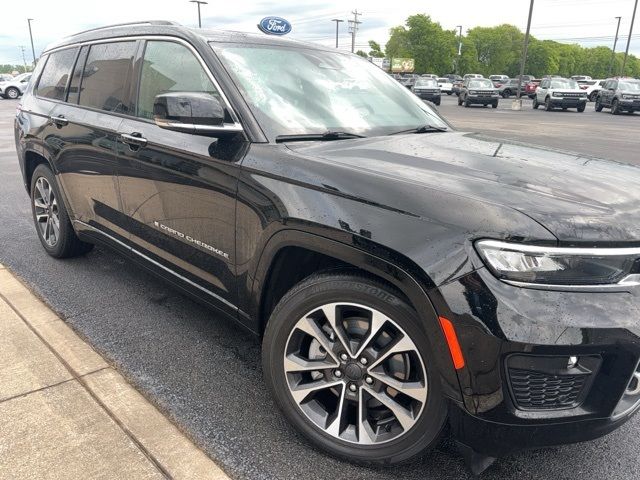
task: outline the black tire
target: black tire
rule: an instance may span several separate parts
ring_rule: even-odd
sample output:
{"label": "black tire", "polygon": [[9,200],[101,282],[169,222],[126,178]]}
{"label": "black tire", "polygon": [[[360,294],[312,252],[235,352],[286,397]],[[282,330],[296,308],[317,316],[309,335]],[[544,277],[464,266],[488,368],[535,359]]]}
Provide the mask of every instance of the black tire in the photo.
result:
{"label": "black tire", "polygon": [[610,110],[610,113],[614,115],[619,115],[621,112],[618,99],[613,99]]}
{"label": "black tire", "polygon": [[6,89],[4,94],[5,98],[14,99],[16,99],[20,97],[20,92],[17,88],[13,87],[10,87]]}
{"label": "black tire", "polygon": [[577,108],[577,112],[581,113],[585,111],[586,107],[586,103],[582,103],[584,104],[579,104]]}
{"label": "black tire", "polygon": [[550,111],[553,110],[553,107],[551,103],[550,97],[546,97],[545,102],[545,109],[546,111]]}
{"label": "black tire", "polygon": [[492,108],[495,109],[498,107],[498,101],[494,101],[492,104]]}
{"label": "black tire", "polygon": [[469,108],[471,105],[471,104],[468,98],[465,98],[464,102],[463,103],[465,108]]}
{"label": "black tire", "polygon": [[441,100],[442,99],[439,98],[435,99],[433,103],[437,106],[440,106],[441,104]]}
{"label": "black tire", "polygon": [[598,96],[598,92],[596,91],[595,91],[591,93],[589,97],[589,101],[595,102]]}
{"label": "black tire", "polygon": [[458,95],[458,101],[457,99],[458,106],[461,106],[462,104],[462,99],[460,95]]}
{"label": "black tire", "polygon": [[539,107],[540,106],[537,100],[537,96],[534,96],[533,99],[532,104],[532,108],[537,110]]}
{"label": "black tire", "polygon": [[453,93],[454,92],[447,92],[447,95],[451,96]]}
{"label": "black tire", "polygon": [[[40,164],[35,169],[32,176],[30,191],[32,214],[38,237],[43,247],[48,254],[55,258],[68,258],[78,256],[87,253],[92,249],[94,245],[80,240],[73,229],[69,216],[54,175],[48,165],[44,164]],[[52,244],[48,243],[39,225],[36,215],[36,208],[35,203],[37,184],[40,178],[44,178],[53,192],[56,201],[58,222],[58,234],[55,240]]]}
{"label": "black tire", "polygon": [[511,91],[507,89],[503,91],[501,95],[502,95],[503,98],[509,98],[511,95]]}
{"label": "black tire", "polygon": [[603,108],[603,105],[602,105],[600,96],[597,96],[595,102],[595,107],[594,107],[596,112],[601,112]]}
{"label": "black tire", "polygon": [[[417,314],[395,290],[376,280],[354,273],[327,273],[312,275],[295,286],[280,300],[270,317],[263,341],[262,358],[265,381],[282,412],[293,425],[316,446],[338,457],[354,462],[365,464],[392,464],[402,462],[438,444],[447,415],[447,406],[442,394],[429,340],[420,325]],[[425,366],[429,389],[421,414],[411,428],[400,436],[383,443],[365,445],[346,441],[331,435],[307,418],[291,395],[284,367],[284,355],[289,337],[299,319],[320,306],[336,302],[349,302],[374,308],[395,321],[413,341]]]}

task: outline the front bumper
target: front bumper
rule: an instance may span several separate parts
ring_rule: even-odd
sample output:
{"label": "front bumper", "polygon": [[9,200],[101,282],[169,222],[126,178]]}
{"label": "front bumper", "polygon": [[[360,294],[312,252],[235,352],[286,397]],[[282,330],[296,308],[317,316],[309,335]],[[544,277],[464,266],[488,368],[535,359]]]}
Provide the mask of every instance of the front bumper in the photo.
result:
{"label": "front bumper", "polygon": [[418,90],[414,90],[414,94],[420,98],[420,99],[432,101],[436,101],[440,99],[441,98],[441,94],[439,91],[435,92],[424,91]]}
{"label": "front bumper", "polygon": [[620,105],[622,109],[632,111],[640,111],[640,100],[621,99],[620,101]]}
{"label": "front bumper", "polygon": [[[433,291],[431,295],[439,315],[450,319],[454,325],[465,359],[465,366],[457,372],[462,397],[451,402],[450,425],[457,439],[479,452],[492,456],[499,456],[518,450],[591,440],[616,429],[635,413],[640,404],[640,394],[628,395],[640,358],[640,295],[636,292],[558,292],[515,287],[501,282],[485,269],[481,268]],[[573,356],[578,362],[570,367]]]}
{"label": "front bumper", "polygon": [[583,98],[578,97],[574,98],[550,97],[552,106],[556,107],[569,108],[576,108],[579,106],[586,105],[587,101],[587,97]]}
{"label": "front bumper", "polygon": [[468,99],[469,103],[474,104],[491,104],[495,102],[498,102],[500,98],[498,94],[468,94],[466,98]]}

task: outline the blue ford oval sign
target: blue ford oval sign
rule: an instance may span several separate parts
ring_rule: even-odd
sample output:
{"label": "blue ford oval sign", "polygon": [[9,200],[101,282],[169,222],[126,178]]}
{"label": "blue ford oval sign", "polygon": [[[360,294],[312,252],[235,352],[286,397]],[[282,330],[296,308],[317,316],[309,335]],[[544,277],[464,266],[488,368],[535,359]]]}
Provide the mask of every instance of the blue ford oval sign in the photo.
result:
{"label": "blue ford oval sign", "polygon": [[291,24],[285,19],[280,17],[274,16],[270,16],[262,19],[258,25],[259,29],[266,34],[275,35],[285,35],[291,32],[292,28]]}

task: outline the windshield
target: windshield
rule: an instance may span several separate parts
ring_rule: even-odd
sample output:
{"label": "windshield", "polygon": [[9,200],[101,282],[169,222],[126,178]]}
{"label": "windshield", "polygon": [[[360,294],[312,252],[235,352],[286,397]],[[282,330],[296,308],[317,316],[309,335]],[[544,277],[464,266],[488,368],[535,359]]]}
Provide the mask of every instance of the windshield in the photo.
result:
{"label": "windshield", "polygon": [[640,82],[638,81],[620,81],[619,84],[619,88],[620,90],[629,91],[640,92]]}
{"label": "windshield", "polygon": [[551,82],[551,88],[556,89],[579,89],[578,83],[574,80],[570,79],[553,79]]}
{"label": "windshield", "polygon": [[261,45],[214,44],[213,47],[238,86],[252,111],[269,139],[274,140],[278,135],[315,134],[330,131],[341,131],[367,136],[383,135],[428,124],[439,127],[447,127],[446,122],[407,89],[370,62],[351,54],[296,47]]}
{"label": "windshield", "polygon": [[469,88],[493,88],[493,84],[490,80],[486,79],[475,79],[469,81]]}
{"label": "windshield", "polygon": [[416,80],[415,86],[418,87],[437,87],[438,85],[436,80],[432,78],[421,78]]}

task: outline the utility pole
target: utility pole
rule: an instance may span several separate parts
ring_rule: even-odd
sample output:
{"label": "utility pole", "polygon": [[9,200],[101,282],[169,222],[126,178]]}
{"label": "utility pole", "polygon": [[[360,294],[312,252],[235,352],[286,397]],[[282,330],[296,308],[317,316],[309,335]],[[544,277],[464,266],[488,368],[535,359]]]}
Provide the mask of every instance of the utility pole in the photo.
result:
{"label": "utility pole", "polygon": [[21,49],[22,56],[24,67],[24,73],[28,72],[27,71],[27,64],[25,54],[25,47],[23,46],[18,47]]}
{"label": "utility pole", "polygon": [[518,87],[517,96],[512,105],[512,110],[521,110],[522,106],[521,94],[522,92],[522,79],[524,72],[526,62],[530,32],[531,23],[534,4],[534,0],[530,0],[530,6],[527,25],[524,42],[523,55],[521,61]]}
{"label": "utility pole", "polygon": [[635,3],[632,17],[631,22],[629,33],[627,41],[626,49],[623,62],[622,68],[620,76],[624,76],[624,72],[626,65],[630,44],[632,37],[633,30],[635,17],[638,5],[638,0],[635,0]]}
{"label": "utility pole", "polygon": [[460,75],[461,52],[462,44],[462,25],[459,25],[455,28],[459,29],[458,42],[458,57],[456,65],[456,70],[455,74]]}
{"label": "utility pole", "polygon": [[339,43],[338,45],[339,39],[339,23],[344,22],[344,20],[338,19],[333,19],[330,21],[335,22],[336,22],[336,38],[335,36],[336,44],[336,50],[339,46]]}
{"label": "utility pole", "polygon": [[617,25],[615,37],[613,47],[612,53],[609,70],[608,71],[608,76],[610,77],[612,73],[613,65],[615,57],[616,46],[617,44],[621,19],[622,17],[619,16],[614,18],[617,19]]}
{"label": "utility pole", "polygon": [[351,12],[354,16],[354,20],[349,20],[349,30],[352,36],[351,52],[354,53],[355,49],[355,42],[357,30],[359,29],[359,24],[363,23],[358,20],[358,16],[363,14],[357,10]]}
{"label": "utility pole", "polygon": [[35,51],[34,46],[32,31],[31,22],[35,19],[29,18],[27,20],[28,22],[29,30],[31,45],[33,60],[33,67],[35,67],[36,63]]}
{"label": "utility pole", "polygon": [[201,19],[201,5],[205,5],[209,3],[208,2],[200,0],[189,0],[191,4],[192,3],[196,3],[197,4],[198,16],[198,24],[199,28],[202,28]]}

